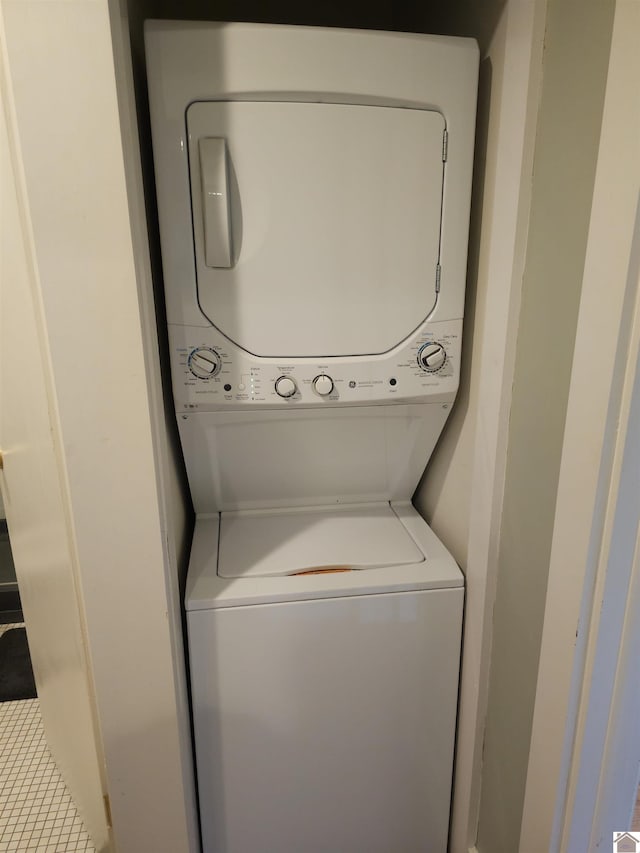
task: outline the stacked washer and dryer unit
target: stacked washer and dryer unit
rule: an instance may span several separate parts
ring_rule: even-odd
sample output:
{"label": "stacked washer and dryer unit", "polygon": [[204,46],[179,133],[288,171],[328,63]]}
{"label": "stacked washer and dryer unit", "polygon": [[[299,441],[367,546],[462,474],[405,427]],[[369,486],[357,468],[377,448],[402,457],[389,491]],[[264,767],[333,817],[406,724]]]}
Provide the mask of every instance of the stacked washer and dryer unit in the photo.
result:
{"label": "stacked washer and dryer unit", "polygon": [[146,35],[149,91],[175,408],[196,516],[186,600],[201,827],[204,853],[444,853],[447,846],[463,602],[463,577],[449,554],[411,505],[411,498],[453,404],[459,377],[478,60],[477,46],[471,40],[408,34],[243,24],[147,22]]}

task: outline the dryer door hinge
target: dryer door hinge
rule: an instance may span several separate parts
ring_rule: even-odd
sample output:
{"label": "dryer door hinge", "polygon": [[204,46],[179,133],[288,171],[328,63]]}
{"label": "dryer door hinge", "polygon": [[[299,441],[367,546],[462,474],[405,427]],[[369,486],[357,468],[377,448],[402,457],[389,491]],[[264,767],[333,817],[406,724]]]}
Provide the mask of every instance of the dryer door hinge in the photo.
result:
{"label": "dryer door hinge", "polygon": [[443,162],[447,162],[448,146],[448,131],[445,129],[443,132],[443,137],[442,158]]}
{"label": "dryer door hinge", "polygon": [[440,293],[441,279],[441,265],[438,263],[436,267],[436,293]]}
{"label": "dryer door hinge", "polygon": [[105,813],[107,826],[108,828],[112,828],[112,819],[109,795],[104,795],[103,800]]}

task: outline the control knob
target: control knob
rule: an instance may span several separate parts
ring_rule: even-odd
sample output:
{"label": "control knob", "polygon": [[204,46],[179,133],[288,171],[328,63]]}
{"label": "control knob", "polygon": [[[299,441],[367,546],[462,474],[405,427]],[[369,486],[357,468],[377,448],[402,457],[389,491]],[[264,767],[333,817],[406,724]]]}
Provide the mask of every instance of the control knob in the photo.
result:
{"label": "control knob", "polygon": [[275,391],[280,397],[289,398],[296,394],[297,388],[295,381],[290,376],[280,376],[275,383]]}
{"label": "control knob", "polygon": [[313,389],[317,394],[324,397],[330,395],[334,388],[333,380],[329,376],[322,374],[316,377],[315,377],[312,383]]}
{"label": "control knob", "polygon": [[431,342],[423,345],[418,352],[418,363],[421,368],[428,372],[437,372],[444,364],[446,360],[446,352],[441,343]]}
{"label": "control knob", "polygon": [[216,375],[221,370],[221,360],[219,354],[213,349],[206,347],[195,348],[189,355],[188,360],[188,367],[192,374],[198,378],[207,379]]}

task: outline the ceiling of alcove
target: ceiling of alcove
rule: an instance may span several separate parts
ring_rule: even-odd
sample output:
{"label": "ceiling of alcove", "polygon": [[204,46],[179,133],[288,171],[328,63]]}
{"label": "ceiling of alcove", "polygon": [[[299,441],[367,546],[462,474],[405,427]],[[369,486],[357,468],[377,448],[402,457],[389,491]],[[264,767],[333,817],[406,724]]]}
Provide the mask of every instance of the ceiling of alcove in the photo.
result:
{"label": "ceiling of alcove", "polygon": [[381,0],[374,4],[367,0],[325,0],[321,3],[302,4],[293,0],[273,0],[268,6],[255,0],[218,0],[214,3],[194,0],[128,0],[131,23],[150,17],[164,19],[235,21],[379,29],[476,37],[483,49],[494,30],[501,12],[508,0],[458,0],[416,3],[409,0]]}

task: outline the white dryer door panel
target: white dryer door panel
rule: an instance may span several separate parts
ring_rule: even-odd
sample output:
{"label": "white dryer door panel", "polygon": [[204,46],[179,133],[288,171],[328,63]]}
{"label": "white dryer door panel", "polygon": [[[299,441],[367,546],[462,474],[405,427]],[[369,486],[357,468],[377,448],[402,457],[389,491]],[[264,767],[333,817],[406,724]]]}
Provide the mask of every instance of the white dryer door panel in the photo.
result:
{"label": "white dryer door panel", "polygon": [[260,102],[195,102],[187,110],[191,190],[199,306],[207,318],[230,339],[254,355],[287,357],[365,355],[384,353],[409,336],[434,308],[441,225],[444,119],[439,112],[415,109],[339,104]]}

